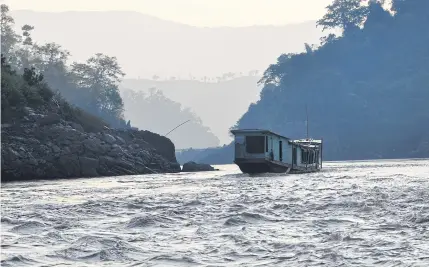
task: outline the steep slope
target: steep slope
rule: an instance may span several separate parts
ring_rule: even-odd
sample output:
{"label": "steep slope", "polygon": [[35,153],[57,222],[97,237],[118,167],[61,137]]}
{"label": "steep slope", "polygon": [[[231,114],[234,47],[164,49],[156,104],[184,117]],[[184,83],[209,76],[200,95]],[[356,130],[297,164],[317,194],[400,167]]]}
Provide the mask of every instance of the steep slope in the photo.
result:
{"label": "steep slope", "polygon": [[175,157],[175,146],[169,139],[154,133],[129,129],[110,129],[107,124],[100,119],[70,105],[59,96],[53,93],[49,87],[43,82],[43,77],[32,70],[26,69],[23,75],[19,75],[8,66],[2,56],[1,77],[1,170],[1,181],[86,177],[128,175],[161,172],[179,172],[180,168]]}

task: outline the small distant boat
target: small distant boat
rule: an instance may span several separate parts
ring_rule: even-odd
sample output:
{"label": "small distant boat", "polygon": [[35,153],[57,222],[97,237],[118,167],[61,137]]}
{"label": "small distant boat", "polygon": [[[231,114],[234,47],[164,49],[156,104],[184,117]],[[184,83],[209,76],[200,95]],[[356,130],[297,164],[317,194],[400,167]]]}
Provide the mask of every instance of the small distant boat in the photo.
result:
{"label": "small distant boat", "polygon": [[268,130],[254,129],[240,129],[231,131],[235,138],[235,152],[234,163],[239,166],[240,170],[244,173],[298,173],[315,172],[321,170],[322,166],[322,158],[323,140],[305,139],[293,140],[275,133]]}

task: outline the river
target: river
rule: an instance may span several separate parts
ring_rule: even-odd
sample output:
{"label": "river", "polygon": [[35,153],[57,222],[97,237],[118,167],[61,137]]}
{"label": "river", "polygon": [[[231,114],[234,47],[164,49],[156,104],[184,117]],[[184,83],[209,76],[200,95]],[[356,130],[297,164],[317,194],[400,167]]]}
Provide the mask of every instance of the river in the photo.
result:
{"label": "river", "polygon": [[288,266],[429,266],[429,160],[383,160],[385,161],[325,162],[323,172],[297,175],[272,174],[253,176],[243,174],[233,165],[217,166],[222,170],[214,172],[169,174],[7,183],[1,184],[1,266],[54,266],[58,265],[101,266]]}

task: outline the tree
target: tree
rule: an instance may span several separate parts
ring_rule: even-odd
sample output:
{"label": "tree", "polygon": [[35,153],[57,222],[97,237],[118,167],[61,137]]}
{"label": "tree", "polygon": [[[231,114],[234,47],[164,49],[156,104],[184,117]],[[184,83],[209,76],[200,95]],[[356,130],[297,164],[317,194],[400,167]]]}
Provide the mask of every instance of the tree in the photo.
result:
{"label": "tree", "polygon": [[24,68],[23,79],[31,86],[40,84],[43,80],[43,74],[37,73],[34,67],[30,68]]}
{"label": "tree", "polygon": [[40,70],[38,71],[47,72],[53,68],[58,68],[64,70],[66,67],[66,63],[71,53],[66,50],[62,49],[62,46],[58,44],[52,42],[41,46],[35,45],[36,66]]}
{"label": "tree", "polygon": [[122,118],[123,107],[123,103],[119,93],[118,85],[117,84],[125,74],[118,63],[116,57],[110,57],[101,53],[97,53],[96,55],[90,58],[84,63],[73,63],[71,72],[74,82],[80,87],[87,90],[88,97],[87,104],[88,108],[96,109],[94,112],[98,115],[106,114],[115,118]]}
{"label": "tree", "polygon": [[16,52],[18,68],[20,70],[24,70],[29,68],[34,58],[33,55],[33,50],[34,46],[33,45],[33,41],[31,37],[31,31],[34,30],[34,27],[30,25],[26,24],[21,29],[23,33],[22,34],[22,45]]}
{"label": "tree", "polygon": [[425,16],[428,17],[427,13],[429,9],[429,1],[423,0],[392,0],[392,5],[391,10],[395,12],[400,15],[403,14],[407,13],[411,13]]}
{"label": "tree", "polygon": [[382,5],[384,1],[371,1],[369,4],[367,18],[364,25],[366,30],[368,30],[378,26],[376,25],[388,25],[389,23],[392,19],[393,18],[388,11],[384,9]]}
{"label": "tree", "polygon": [[330,34],[327,36],[321,37],[320,40],[320,45],[323,46],[326,44],[332,43],[333,42],[338,39],[336,35],[334,34]]}
{"label": "tree", "polygon": [[21,39],[19,35],[15,33],[13,29],[14,23],[14,19],[8,14],[9,12],[9,8],[7,5],[3,4],[1,6],[1,50],[3,55],[11,61],[15,57],[11,54],[13,53],[13,49],[16,45],[16,44],[20,42]]}
{"label": "tree", "polygon": [[328,29],[341,28],[346,32],[360,26],[366,17],[368,12],[368,8],[361,5],[362,0],[335,0],[332,4],[326,7],[328,11],[323,17],[323,18],[317,21],[317,26],[322,26],[324,30]]}
{"label": "tree", "polygon": [[125,75],[117,61],[116,57],[110,57],[101,53],[97,53],[96,55],[90,58],[84,63],[76,63],[76,62],[72,64],[72,72],[75,76],[76,81],[80,86],[88,88],[103,87],[108,87],[116,84],[121,81],[121,77]]}

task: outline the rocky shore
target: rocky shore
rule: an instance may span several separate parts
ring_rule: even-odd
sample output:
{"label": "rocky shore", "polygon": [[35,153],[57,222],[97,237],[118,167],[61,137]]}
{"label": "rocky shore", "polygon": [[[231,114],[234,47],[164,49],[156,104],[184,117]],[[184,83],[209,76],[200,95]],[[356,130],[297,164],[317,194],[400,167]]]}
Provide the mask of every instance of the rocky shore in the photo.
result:
{"label": "rocky shore", "polygon": [[181,172],[180,166],[176,161],[174,144],[167,138],[151,132],[128,129],[123,130],[106,128],[102,131],[96,133],[84,131],[83,127],[77,123],[63,120],[58,114],[53,113],[45,115],[36,114],[31,109],[27,109],[27,115],[20,122],[1,125],[1,149],[2,181],[8,181],[42,179],[111,176],[157,173]]}

